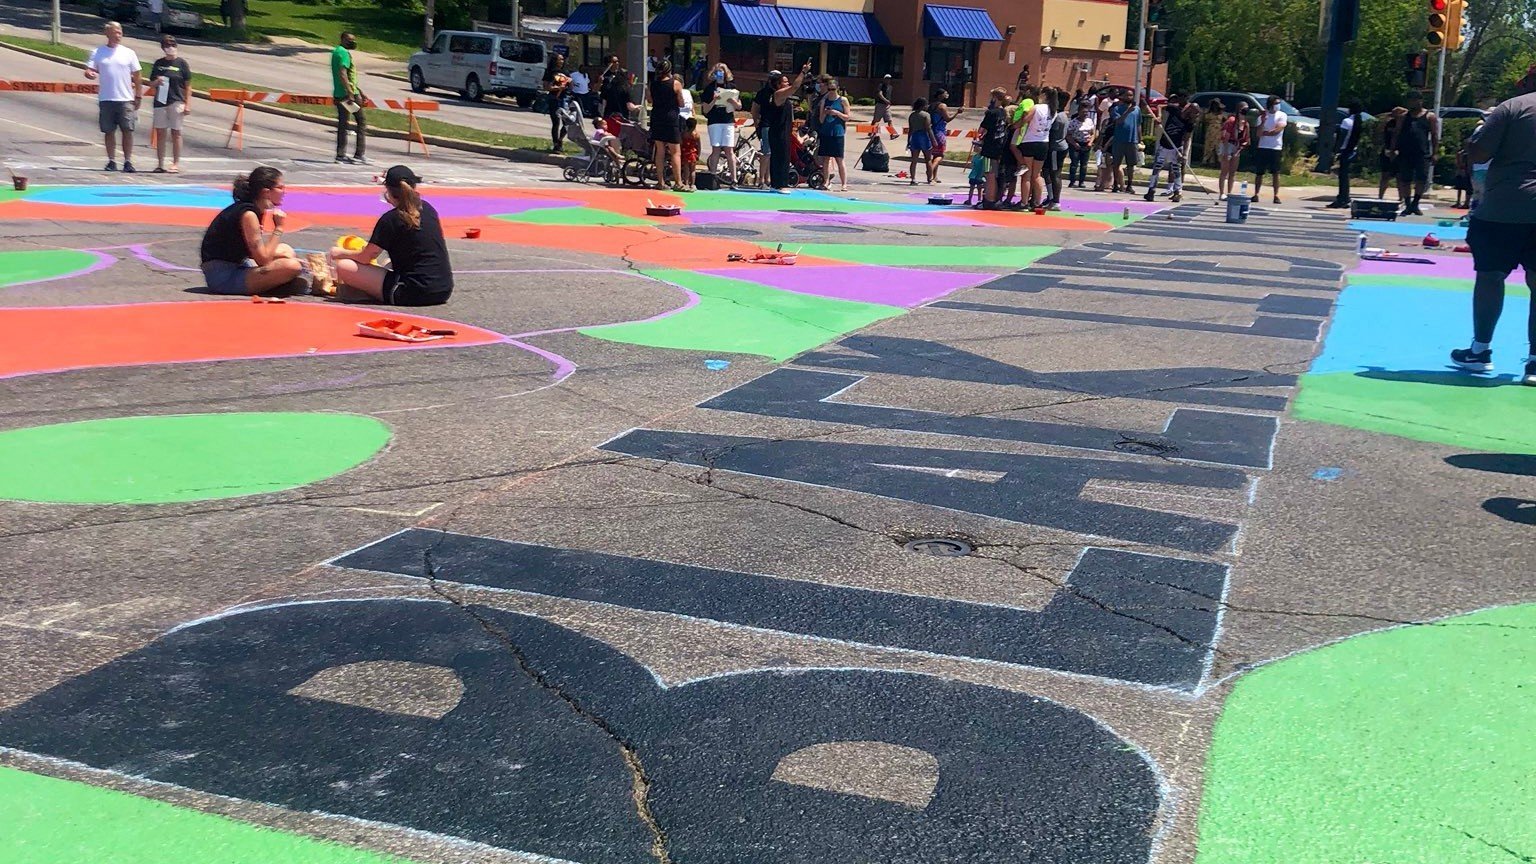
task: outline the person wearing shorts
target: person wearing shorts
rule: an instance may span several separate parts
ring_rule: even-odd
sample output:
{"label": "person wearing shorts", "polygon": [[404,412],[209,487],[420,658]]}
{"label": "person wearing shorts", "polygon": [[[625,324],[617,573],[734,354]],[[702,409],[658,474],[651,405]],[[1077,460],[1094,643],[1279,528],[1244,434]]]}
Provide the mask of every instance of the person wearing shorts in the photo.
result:
{"label": "person wearing shorts", "polygon": [[[1483,194],[1469,221],[1467,241],[1471,249],[1476,276],[1472,301],[1474,335],[1470,347],[1451,351],[1451,363],[1467,371],[1488,372],[1493,370],[1491,343],[1503,306],[1507,280],[1517,267],[1524,270],[1526,284],[1536,295],[1536,65],[1532,65],[1517,85],[1519,95],[1492,108],[1485,121],[1467,141],[1467,157],[1472,163],[1488,162]],[[1520,383],[1536,387],[1536,303],[1531,303],[1527,326],[1528,350]]]}
{"label": "person wearing shorts", "polygon": [[[212,294],[255,295],[280,289],[286,292],[306,293],[313,282],[291,247],[281,241],[285,217],[280,208],[285,189],[282,173],[273,168],[261,167],[235,181],[233,188],[234,202],[214,217],[203,237],[200,249],[201,271]],[[271,216],[273,232],[264,238],[261,224],[264,216]]]}
{"label": "person wearing shorts", "polygon": [[[191,79],[191,70],[186,60],[178,57],[178,47],[174,36],[166,35],[160,40],[164,55],[152,65],[150,84],[155,92],[153,106],[153,127],[157,133],[155,142],[157,161],[156,173],[178,173],[182,150],[184,116],[190,113],[187,96]],[[168,170],[164,164],[167,138],[172,146],[172,165]]]}
{"label": "person wearing shorts", "polygon": [[729,66],[719,62],[710,73],[710,79],[701,95],[704,104],[708,140],[711,148],[707,163],[709,172],[719,178],[719,161],[724,157],[729,173],[727,182],[734,186],[738,173],[735,149],[737,142],[736,112],[741,110],[740,90],[736,88]]}
{"label": "person wearing shorts", "polygon": [[123,172],[135,173],[132,157],[137,113],[141,105],[143,84],[140,64],[135,52],[121,43],[123,34],[121,23],[111,21],[104,26],[105,44],[96,48],[86,62],[85,78],[98,82],[99,128],[103,135],[108,159],[104,171],[116,171],[116,138],[121,133],[123,152]]}
{"label": "person wearing shorts", "polygon": [[[408,306],[438,305],[447,302],[453,290],[453,275],[444,236],[437,211],[416,192],[422,179],[406,166],[396,165],[386,171],[384,198],[392,207],[378,220],[367,244],[361,250],[331,249],[339,285],[360,291],[369,298],[389,305]],[[384,253],[388,253],[390,266],[386,268],[370,263]]]}
{"label": "person wearing shorts", "polygon": [[908,123],[908,148],[911,159],[909,171],[909,185],[917,185],[917,168],[920,163],[924,166],[928,184],[934,182],[930,157],[933,141],[931,116],[928,111],[929,104],[926,98],[920,97],[914,101]]}
{"label": "person wearing shorts", "polygon": [[1138,143],[1141,115],[1140,110],[1132,104],[1133,97],[1130,91],[1120,94],[1119,101],[1110,109],[1110,170],[1114,192],[1133,192],[1134,166],[1138,160]]}
{"label": "person wearing shorts", "polygon": [[1269,174],[1272,180],[1273,204],[1281,203],[1279,192],[1281,161],[1284,131],[1289,121],[1285,112],[1278,109],[1279,97],[1269,96],[1266,102],[1265,111],[1259,115],[1257,147],[1255,153],[1255,163],[1254,200],[1261,194],[1264,175]]}

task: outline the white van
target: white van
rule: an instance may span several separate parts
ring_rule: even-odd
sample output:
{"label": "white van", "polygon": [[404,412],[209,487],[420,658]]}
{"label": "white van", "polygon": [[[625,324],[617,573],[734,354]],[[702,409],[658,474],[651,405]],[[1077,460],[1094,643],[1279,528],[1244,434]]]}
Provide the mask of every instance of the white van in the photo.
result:
{"label": "white van", "polygon": [[542,88],[542,78],[547,60],[546,47],[542,42],[489,33],[462,31],[443,31],[438,33],[432,45],[408,58],[408,73],[412,91],[420,93],[431,87],[455,91],[471,101],[480,101],[485,94],[514,97],[522,108],[531,106]]}

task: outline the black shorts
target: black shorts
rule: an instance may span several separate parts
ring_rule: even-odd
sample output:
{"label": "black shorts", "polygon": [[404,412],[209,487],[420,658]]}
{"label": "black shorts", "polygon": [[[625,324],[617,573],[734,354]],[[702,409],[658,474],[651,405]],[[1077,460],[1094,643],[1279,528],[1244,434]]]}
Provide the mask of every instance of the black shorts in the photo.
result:
{"label": "black shorts", "polygon": [[1415,183],[1427,183],[1432,169],[1432,161],[1427,158],[1399,156],[1398,180]]}
{"label": "black shorts", "polygon": [[1280,171],[1280,161],[1281,151],[1277,149],[1259,148],[1255,151],[1255,170],[1257,175],[1262,176],[1267,173],[1278,175]]}
{"label": "black shorts", "polygon": [[1505,278],[1518,267],[1524,269],[1528,278],[1536,272],[1536,223],[1508,223],[1487,221],[1474,216],[1470,219],[1466,240],[1471,249],[1476,273],[1496,273]]}
{"label": "black shorts", "polygon": [[389,269],[385,275],[382,287],[382,302],[387,305],[402,306],[421,306],[440,305],[447,302],[452,291],[440,292],[429,291],[422,287],[411,283],[401,283],[397,272]]}
{"label": "black shorts", "polygon": [[671,118],[675,122],[658,122],[653,118],[650,134],[650,140],[655,143],[680,144],[682,140],[680,118],[674,113]]}
{"label": "black shorts", "polygon": [[1020,153],[1024,158],[1034,160],[1042,160],[1046,159],[1049,153],[1049,143],[1045,141],[1038,141],[1034,142],[1023,142],[1018,145],[1018,149]]}

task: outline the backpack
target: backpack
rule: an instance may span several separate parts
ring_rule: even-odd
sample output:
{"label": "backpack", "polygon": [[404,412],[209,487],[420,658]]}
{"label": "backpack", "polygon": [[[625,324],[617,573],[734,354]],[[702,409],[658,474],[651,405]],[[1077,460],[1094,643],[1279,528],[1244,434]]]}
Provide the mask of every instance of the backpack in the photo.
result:
{"label": "backpack", "polygon": [[885,173],[889,171],[889,156],[879,135],[878,133],[871,137],[860,157],[859,165],[862,170],[877,173]]}

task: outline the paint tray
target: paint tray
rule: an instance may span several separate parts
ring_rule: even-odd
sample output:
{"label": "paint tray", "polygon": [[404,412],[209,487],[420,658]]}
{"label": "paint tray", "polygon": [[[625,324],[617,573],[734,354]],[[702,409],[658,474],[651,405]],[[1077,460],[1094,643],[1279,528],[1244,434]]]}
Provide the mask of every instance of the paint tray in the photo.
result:
{"label": "paint tray", "polygon": [[927,199],[928,205],[941,206],[948,206],[953,204],[953,197],[949,195],[930,195]]}
{"label": "paint tray", "polygon": [[454,330],[435,330],[424,328],[418,325],[393,319],[384,318],[358,323],[358,336],[414,343],[439,340],[456,334]]}
{"label": "paint tray", "polygon": [[678,216],[682,213],[683,207],[679,204],[656,204],[647,198],[646,209],[646,215],[662,217],[673,217]]}

